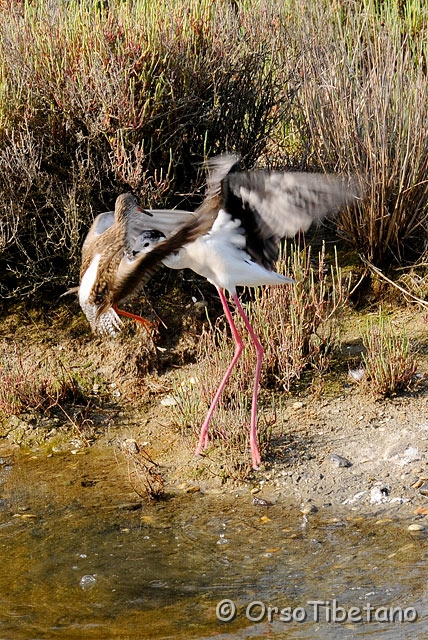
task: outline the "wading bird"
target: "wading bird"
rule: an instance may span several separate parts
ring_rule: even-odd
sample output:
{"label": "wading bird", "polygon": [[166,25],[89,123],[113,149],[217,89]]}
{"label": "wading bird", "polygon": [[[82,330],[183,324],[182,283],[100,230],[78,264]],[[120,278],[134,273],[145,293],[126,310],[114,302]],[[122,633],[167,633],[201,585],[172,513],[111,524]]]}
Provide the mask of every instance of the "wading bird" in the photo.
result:
{"label": "wading bird", "polygon": [[[253,468],[258,468],[261,461],[257,438],[257,401],[263,354],[263,349],[238,298],[236,286],[278,285],[292,283],[292,279],[273,271],[278,255],[281,238],[294,236],[298,231],[306,231],[314,221],[320,220],[335,209],[354,203],[358,191],[355,184],[351,188],[346,180],[338,176],[301,173],[287,173],[263,170],[251,171],[239,171],[239,158],[232,155],[224,155],[210,160],[208,164],[209,171],[207,196],[194,215],[210,222],[209,230],[192,241],[175,246],[161,261],[168,267],[175,269],[189,268],[204,277],[216,287],[236,345],[234,356],[218,388],[201,429],[196,454],[200,454],[208,442],[208,430],[213,413],[231,373],[243,350],[243,343],[235,324],[224,291],[229,292],[255,347],[257,358],[255,370],[250,427],[250,444]],[[145,230],[134,238],[133,249],[137,260],[141,260],[140,252],[147,256],[168,240],[158,223],[165,216],[174,216],[176,211],[152,210]]]}
{"label": "wading bird", "polygon": [[128,316],[149,326],[149,322],[142,317],[120,310],[117,306],[137,291],[146,283],[165,257],[208,231],[212,225],[208,210],[200,215],[184,211],[165,212],[159,211],[156,215],[156,223],[151,221],[153,214],[148,210],[143,210],[139,207],[137,199],[133,194],[127,193],[119,196],[116,200],[114,212],[105,212],[96,217],[87,235],[83,244],[79,287],[70,290],[66,293],[77,291],[80,305],[86,316],[94,332],[113,336],[120,331],[122,323],[118,315]]}

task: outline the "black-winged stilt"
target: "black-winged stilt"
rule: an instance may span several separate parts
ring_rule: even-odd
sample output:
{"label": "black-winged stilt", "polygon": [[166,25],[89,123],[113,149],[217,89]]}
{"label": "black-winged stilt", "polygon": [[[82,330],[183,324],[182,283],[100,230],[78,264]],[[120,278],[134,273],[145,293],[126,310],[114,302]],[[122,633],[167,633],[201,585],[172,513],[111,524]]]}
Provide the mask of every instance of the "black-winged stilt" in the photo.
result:
{"label": "black-winged stilt", "polygon": [[[235,354],[218,388],[201,429],[195,454],[200,454],[207,443],[207,436],[211,418],[230,375],[243,350],[243,343],[235,324],[223,291],[229,292],[255,347],[257,358],[255,370],[250,427],[250,444],[253,468],[257,468],[261,461],[257,437],[257,401],[263,354],[263,349],[241,305],[236,288],[240,286],[278,285],[294,282],[289,278],[273,271],[278,255],[281,238],[294,236],[298,231],[306,231],[314,221],[320,220],[339,207],[352,204],[358,192],[355,183],[351,188],[346,180],[338,176],[302,173],[287,173],[263,170],[247,172],[239,170],[239,158],[232,155],[224,155],[210,160],[208,164],[209,171],[207,196],[194,215],[212,221],[208,232],[200,235],[193,241],[176,248],[161,260],[166,266],[176,269],[189,268],[203,276],[217,288],[236,345]],[[134,240],[134,253],[146,252],[150,255],[164,234],[157,221],[166,215],[175,216],[175,211],[153,210],[152,218],[145,220],[148,228]],[[151,238],[148,231],[156,232]]]}

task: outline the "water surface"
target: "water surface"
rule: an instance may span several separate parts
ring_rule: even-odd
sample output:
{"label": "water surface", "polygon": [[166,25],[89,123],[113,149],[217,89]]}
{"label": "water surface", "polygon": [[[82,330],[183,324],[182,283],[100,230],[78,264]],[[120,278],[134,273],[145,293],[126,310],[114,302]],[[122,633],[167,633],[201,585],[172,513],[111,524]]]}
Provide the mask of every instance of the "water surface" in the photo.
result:
{"label": "water surface", "polygon": [[[331,511],[303,516],[282,503],[267,507],[253,506],[250,494],[210,496],[196,493],[155,503],[142,502],[131,490],[124,465],[119,462],[113,450],[94,447],[83,455],[7,455],[0,459],[0,638],[13,640],[54,638],[123,639],[210,638],[223,639],[264,638],[428,638],[427,598],[428,594],[427,537],[410,535],[405,521],[381,522],[350,512],[339,517]],[[237,610],[231,621],[218,620],[230,615],[231,607]]]}

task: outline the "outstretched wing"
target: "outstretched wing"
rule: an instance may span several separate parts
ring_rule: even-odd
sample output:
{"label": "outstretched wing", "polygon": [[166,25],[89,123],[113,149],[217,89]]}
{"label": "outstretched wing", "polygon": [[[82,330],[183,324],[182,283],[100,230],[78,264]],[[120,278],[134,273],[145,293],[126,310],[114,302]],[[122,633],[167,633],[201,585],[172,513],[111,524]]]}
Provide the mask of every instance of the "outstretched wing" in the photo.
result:
{"label": "outstretched wing", "polygon": [[146,284],[161,263],[163,259],[186,244],[194,241],[198,237],[207,233],[212,225],[211,217],[205,213],[197,215],[193,214],[188,216],[188,220],[163,240],[159,242],[149,251],[141,254],[131,261],[126,255],[121,259],[115,279],[114,294],[114,299],[106,300],[107,304],[114,304],[132,294],[135,289]]}
{"label": "outstretched wing", "polygon": [[280,239],[284,237],[292,237],[299,231],[307,231],[312,223],[321,220],[329,213],[341,207],[354,203],[359,194],[359,190],[357,184],[339,176],[304,173],[290,173],[272,172],[260,170],[251,172],[232,172],[223,179],[223,207],[235,218],[239,218],[247,235],[247,249],[256,261],[269,268],[277,258]]}

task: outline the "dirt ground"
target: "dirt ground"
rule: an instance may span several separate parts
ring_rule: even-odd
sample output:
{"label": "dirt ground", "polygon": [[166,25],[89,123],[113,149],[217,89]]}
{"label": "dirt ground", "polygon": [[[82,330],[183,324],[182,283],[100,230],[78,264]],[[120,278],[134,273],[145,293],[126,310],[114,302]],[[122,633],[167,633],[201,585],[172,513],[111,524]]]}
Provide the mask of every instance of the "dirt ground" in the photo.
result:
{"label": "dirt ground", "polygon": [[[1,452],[19,447],[41,450],[52,456],[59,451],[78,449],[93,445],[111,447],[131,464],[130,485],[142,495],[148,481],[155,492],[176,493],[199,491],[215,494],[244,493],[257,504],[280,503],[297,506],[305,513],[324,510],[331,517],[345,512],[410,517],[428,527],[428,386],[425,381],[428,361],[424,339],[426,324],[423,311],[413,306],[396,310],[393,315],[402,322],[417,348],[419,385],[412,391],[379,402],[350,377],[345,367],[332,384],[326,383],[296,394],[272,394],[265,390],[262,395],[278,406],[273,436],[260,469],[249,473],[246,479],[225,473],[219,445],[214,442],[203,456],[195,457],[196,429],[187,434],[174,425],[174,407],[168,403],[178,375],[190,378],[197,375],[198,363],[194,361],[197,330],[189,320],[181,337],[160,337],[155,344],[150,342],[142,329],[130,325],[119,340],[102,340],[92,336],[74,302],[47,313],[30,314],[22,308],[3,316],[1,323],[0,354],[4,359],[18,353],[21,366],[43,360],[57,361],[91,380],[94,397],[105,391],[110,399],[90,409],[83,404],[57,406],[48,416],[38,412],[22,412],[7,419],[0,428]],[[343,345],[355,345],[359,334],[356,320]],[[153,349],[160,359],[153,366]],[[64,329],[52,331],[53,324]]]}

